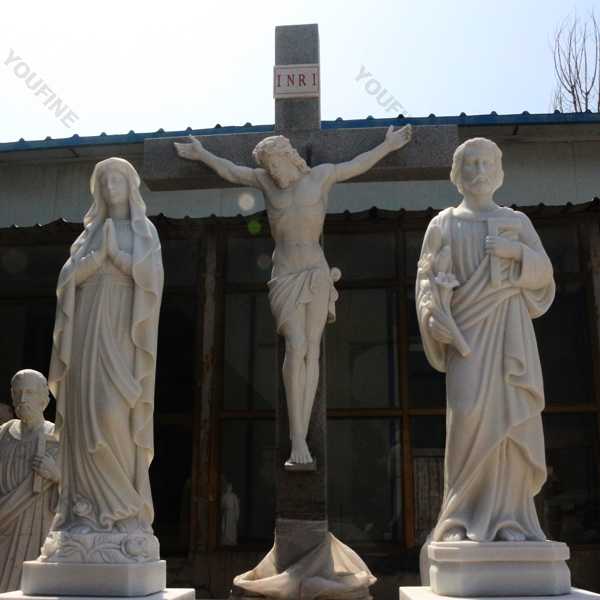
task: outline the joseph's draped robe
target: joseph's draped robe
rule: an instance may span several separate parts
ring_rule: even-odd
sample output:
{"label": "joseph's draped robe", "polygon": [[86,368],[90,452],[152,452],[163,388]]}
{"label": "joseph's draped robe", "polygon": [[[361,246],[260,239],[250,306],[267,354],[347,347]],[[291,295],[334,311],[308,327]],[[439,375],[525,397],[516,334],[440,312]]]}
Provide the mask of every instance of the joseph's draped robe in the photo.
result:
{"label": "joseph's draped robe", "polygon": [[502,527],[513,527],[532,540],[542,540],[546,538],[540,527],[533,500],[546,479],[546,472],[541,412],[544,406],[544,394],[541,368],[532,319],[543,315],[552,303],[555,293],[552,266],[530,221],[523,213],[503,207],[493,213],[493,217],[518,223],[518,240],[522,245],[522,262],[495,258],[500,261],[501,280],[498,286],[492,285],[490,274],[491,256],[485,252],[485,239],[489,232],[488,219],[455,216],[452,208],[443,211],[431,221],[425,236],[421,257],[425,257],[429,251],[429,234],[434,224],[441,228],[444,244],[451,244],[452,270],[460,285],[453,292],[451,312],[471,351],[465,358],[450,345],[441,344],[432,337],[428,327],[427,286],[423,277],[417,277],[416,292],[418,319],[425,352],[433,367],[446,374],[447,404],[447,424],[444,497],[438,521],[432,535],[433,541],[440,541],[447,530],[455,526],[465,527],[468,539],[478,541],[493,541]]}
{"label": "joseph's draped robe", "polygon": [[58,446],[53,434],[55,429],[51,422],[45,422],[39,430],[22,435],[19,420],[13,419],[0,426],[0,593],[19,589],[23,561],[36,559],[51,524],[58,496],[57,486],[55,482],[42,478],[40,492],[34,494],[32,462],[38,451],[38,440],[41,435],[45,437],[46,455],[56,457]]}

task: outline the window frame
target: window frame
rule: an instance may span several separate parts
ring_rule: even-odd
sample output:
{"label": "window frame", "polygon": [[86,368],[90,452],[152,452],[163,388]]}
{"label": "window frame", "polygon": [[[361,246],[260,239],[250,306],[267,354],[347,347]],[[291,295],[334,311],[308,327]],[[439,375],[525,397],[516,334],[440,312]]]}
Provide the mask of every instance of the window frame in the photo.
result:
{"label": "window frame", "polygon": [[[327,257],[327,237],[332,234],[354,236],[364,233],[394,233],[396,243],[396,270],[394,277],[352,280],[342,278],[335,286],[342,295],[345,290],[377,288],[392,289],[398,293],[398,311],[396,316],[398,351],[398,386],[399,402],[397,407],[381,408],[327,408],[327,419],[360,419],[379,418],[400,419],[402,432],[402,472],[403,542],[352,542],[353,546],[360,552],[374,552],[394,556],[414,551],[417,543],[415,535],[415,493],[413,445],[411,439],[411,423],[413,418],[432,416],[446,417],[446,407],[421,408],[409,405],[408,372],[408,330],[409,310],[415,310],[409,299],[409,291],[413,289],[416,270],[412,271],[407,264],[407,233],[424,233],[428,223],[437,212],[432,210],[413,212],[372,209],[363,213],[327,215],[324,227],[323,246]],[[579,272],[555,272],[557,287],[575,281],[582,284],[585,293],[587,321],[594,323],[594,308],[596,300],[593,289],[589,255],[589,233],[590,217],[585,208],[598,208],[592,205],[573,212],[569,207],[514,207],[527,213],[537,230],[547,226],[576,225],[579,249]],[[595,401],[588,404],[547,404],[543,414],[596,413],[596,432],[600,434],[600,364],[598,348],[598,331],[596,326],[591,328],[592,362],[591,390]],[[219,421],[230,419],[275,419],[275,410],[219,410]],[[236,224],[232,220],[223,227],[220,252],[226,266],[226,239],[231,235],[252,238],[244,219],[238,218]],[[266,278],[264,282],[247,284],[223,283],[223,292],[265,292]],[[261,226],[261,238],[269,235],[268,221],[264,212],[251,217],[254,221],[258,220]],[[227,550],[246,550],[267,549],[268,544],[240,544]],[[573,545],[574,549],[585,547],[600,547],[599,543],[585,546]],[[210,467],[220,472],[220,465],[216,460]],[[218,539],[214,538],[214,550],[220,549]],[[593,226],[598,228],[598,217],[594,214]],[[212,518],[219,519],[217,510]],[[280,354],[282,349],[279,336]]]}

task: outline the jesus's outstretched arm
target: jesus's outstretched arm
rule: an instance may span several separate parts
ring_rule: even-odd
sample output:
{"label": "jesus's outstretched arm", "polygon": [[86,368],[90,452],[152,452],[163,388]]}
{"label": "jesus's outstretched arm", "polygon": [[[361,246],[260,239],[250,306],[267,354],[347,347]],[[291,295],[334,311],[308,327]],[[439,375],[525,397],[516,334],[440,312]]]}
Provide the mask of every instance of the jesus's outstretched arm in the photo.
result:
{"label": "jesus's outstretched arm", "polygon": [[412,129],[410,125],[406,125],[400,129],[394,131],[392,126],[389,127],[383,142],[374,148],[357,156],[351,160],[341,163],[335,165],[335,180],[333,183],[347,180],[362,174],[372,168],[375,164],[389,153],[402,148],[411,140],[412,134]]}
{"label": "jesus's outstretched arm", "polygon": [[238,185],[262,189],[256,173],[257,169],[237,165],[226,159],[215,155],[208,151],[197,138],[189,135],[190,143],[181,143],[175,142],[174,145],[179,156],[185,159],[199,161],[207,165],[224,179],[231,183]]}

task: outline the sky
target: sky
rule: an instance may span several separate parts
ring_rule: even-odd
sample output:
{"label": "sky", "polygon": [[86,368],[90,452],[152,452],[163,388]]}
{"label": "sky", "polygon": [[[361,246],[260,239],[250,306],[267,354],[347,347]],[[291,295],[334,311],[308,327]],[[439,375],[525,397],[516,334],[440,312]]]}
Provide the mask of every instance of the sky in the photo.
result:
{"label": "sky", "polygon": [[[554,80],[551,44],[556,27],[572,13],[584,18],[599,0],[295,0],[144,1],[110,0],[92,2],[64,0],[60,2],[21,0],[3,3],[0,26],[0,142],[88,135],[140,132],[233,125],[273,123],[272,73],[274,60],[274,29],[276,25],[315,23],[319,24],[323,120],[395,116],[397,111],[387,112],[364,87],[372,78],[402,105],[407,116],[470,114],[536,112],[550,112]],[[43,95],[29,89],[26,80],[35,86],[41,77],[47,87]],[[48,109],[58,99],[61,104]]]}

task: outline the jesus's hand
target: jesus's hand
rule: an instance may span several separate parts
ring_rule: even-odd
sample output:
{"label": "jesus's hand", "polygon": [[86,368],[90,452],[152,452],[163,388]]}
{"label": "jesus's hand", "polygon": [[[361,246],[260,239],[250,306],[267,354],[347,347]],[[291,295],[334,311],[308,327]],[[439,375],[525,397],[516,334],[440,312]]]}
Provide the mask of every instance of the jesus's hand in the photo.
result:
{"label": "jesus's hand", "polygon": [[196,138],[190,135],[189,138],[191,143],[182,143],[174,142],[175,147],[178,155],[183,158],[190,160],[201,160],[202,156],[202,152],[204,148],[201,142]]}
{"label": "jesus's hand", "polygon": [[390,126],[386,132],[385,141],[391,151],[398,150],[405,146],[412,139],[412,130],[411,125],[405,125],[405,126],[395,131],[393,130],[393,126]]}

